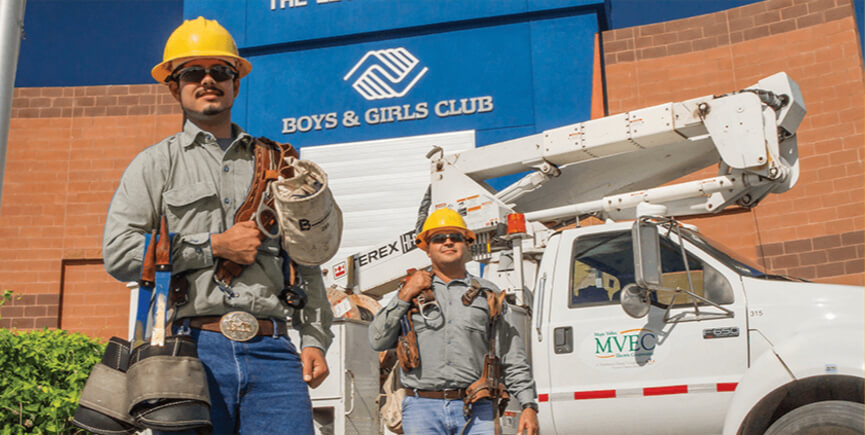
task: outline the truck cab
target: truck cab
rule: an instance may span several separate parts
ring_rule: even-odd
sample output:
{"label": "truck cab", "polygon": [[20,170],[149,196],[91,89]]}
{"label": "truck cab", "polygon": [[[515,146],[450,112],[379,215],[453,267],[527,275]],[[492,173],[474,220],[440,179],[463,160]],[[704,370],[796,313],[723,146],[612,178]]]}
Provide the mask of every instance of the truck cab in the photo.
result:
{"label": "truck cab", "polygon": [[[813,284],[762,272],[759,267],[728,254],[714,242],[693,230],[679,226],[676,231],[645,224],[642,232],[655,231],[657,255],[647,259],[637,243],[639,225],[629,221],[561,231],[550,237],[538,271],[531,338],[533,366],[539,394],[541,427],[544,433],[570,434],[577,428],[583,433],[672,434],[763,433],[773,421],[772,415],[759,417],[761,403],[777,389],[789,389],[806,378],[817,376],[829,391],[824,394],[836,399],[862,403],[863,345],[862,288]],[[623,312],[622,295],[640,288],[641,262],[660,268],[660,288],[681,290],[645,292],[646,307],[636,318]],[[778,412],[778,398],[761,404]],[[802,393],[814,397],[814,389]]]}

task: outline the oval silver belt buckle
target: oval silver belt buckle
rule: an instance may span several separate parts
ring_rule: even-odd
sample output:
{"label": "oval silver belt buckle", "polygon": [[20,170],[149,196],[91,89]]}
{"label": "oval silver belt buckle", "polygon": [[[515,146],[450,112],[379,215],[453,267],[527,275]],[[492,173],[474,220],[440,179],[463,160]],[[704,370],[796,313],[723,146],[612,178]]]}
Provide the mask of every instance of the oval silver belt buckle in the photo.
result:
{"label": "oval silver belt buckle", "polygon": [[243,342],[247,341],[253,338],[258,334],[259,328],[259,322],[252,314],[242,311],[236,311],[225,314],[221,317],[219,325],[221,333],[227,338],[234,341]]}

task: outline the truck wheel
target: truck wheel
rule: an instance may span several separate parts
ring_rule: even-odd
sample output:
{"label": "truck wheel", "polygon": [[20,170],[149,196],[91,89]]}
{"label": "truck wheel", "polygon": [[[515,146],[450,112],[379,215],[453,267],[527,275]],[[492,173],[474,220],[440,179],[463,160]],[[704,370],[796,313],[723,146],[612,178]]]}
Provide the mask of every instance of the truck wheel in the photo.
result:
{"label": "truck wheel", "polygon": [[865,432],[865,406],[859,403],[844,401],[821,401],[802,406],[789,412],[773,423],[767,430],[764,435],[861,435]]}

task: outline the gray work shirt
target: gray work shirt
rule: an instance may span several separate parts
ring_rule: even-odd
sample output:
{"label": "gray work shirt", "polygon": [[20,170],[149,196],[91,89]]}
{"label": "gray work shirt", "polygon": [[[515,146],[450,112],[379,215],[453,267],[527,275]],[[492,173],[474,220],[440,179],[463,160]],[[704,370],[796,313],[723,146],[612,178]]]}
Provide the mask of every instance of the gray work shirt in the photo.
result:
{"label": "gray work shirt", "polygon": [[[411,371],[401,373],[401,382],[407,388],[438,391],[465,388],[478,380],[481,376],[484,358],[489,348],[489,305],[483,293],[479,294],[468,307],[463,304],[461,298],[471,284],[471,279],[477,279],[483,287],[498,291],[497,287],[489,281],[467,274],[466,279],[452,280],[446,284],[437,276],[433,277],[432,286],[435,297],[441,307],[441,316],[433,320],[427,320],[418,314],[412,315],[420,356],[420,367]],[[536,392],[528,359],[522,340],[516,329],[512,310],[504,302],[502,315],[497,326],[496,350],[502,365],[503,381],[510,395],[522,405],[535,402]],[[369,330],[369,340],[373,349],[380,351],[395,347],[400,333],[400,318],[408,312],[411,305],[395,296],[390,302],[375,315]],[[430,318],[438,315],[434,312],[428,312]]]}
{"label": "gray work shirt", "polygon": [[234,215],[247,196],[254,170],[253,138],[236,125],[231,124],[234,140],[224,152],[212,134],[187,121],[182,131],[144,150],[134,158],[125,171],[109,208],[103,239],[103,255],[106,271],[120,281],[134,281],[140,278],[144,248],[145,234],[158,227],[160,216],[167,216],[169,232],[176,233],[171,247],[173,273],[186,272],[189,283],[189,302],[178,308],[178,318],[197,316],[220,315],[237,310],[247,311],[259,318],[294,319],[300,326],[303,347],[312,346],[327,350],[333,338],[330,328],[333,316],[324,288],[319,267],[298,266],[308,297],[308,303],[300,314],[279,301],[278,296],[284,285],[279,239],[264,239],[255,260],[232,283],[232,289],[238,296],[230,298],[216,286],[213,280],[216,262],[211,250],[210,234],[224,232],[233,225]]}

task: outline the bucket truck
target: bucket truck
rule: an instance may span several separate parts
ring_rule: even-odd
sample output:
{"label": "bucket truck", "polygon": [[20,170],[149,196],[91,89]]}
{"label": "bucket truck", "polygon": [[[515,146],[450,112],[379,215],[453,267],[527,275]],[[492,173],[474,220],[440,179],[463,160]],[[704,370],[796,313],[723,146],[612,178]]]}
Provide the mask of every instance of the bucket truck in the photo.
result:
{"label": "bucket truck", "polygon": [[[796,131],[806,111],[798,85],[782,72],[737,92],[664,104],[548,130],[538,134],[452,154],[430,151],[430,209],[449,207],[459,211],[478,237],[471,249],[473,260],[483,265],[483,275],[509,294],[512,306],[523,313],[526,340],[539,395],[541,434],[787,434],[806,429],[846,428],[844,433],[863,433],[863,383],[865,347],[862,288],[812,283],[768,273],[675,218],[752,208],[770,193],[784,193],[796,184],[799,173]],[[428,267],[428,257],[413,245],[413,229],[364,252],[325,265],[332,286],[376,297],[395,290],[408,269]],[[334,433],[350,433],[368,420],[375,427],[377,406],[362,397],[359,374],[345,368],[363,359],[364,330],[329,353],[333,386],[311,391],[315,407],[330,400],[343,405],[331,414]],[[518,173],[528,173],[504,190],[494,191],[483,180]],[[515,433],[519,409],[513,408],[502,418],[506,432]],[[688,181],[678,180],[716,164],[714,176]],[[368,352],[371,366],[378,363],[374,353]]]}

